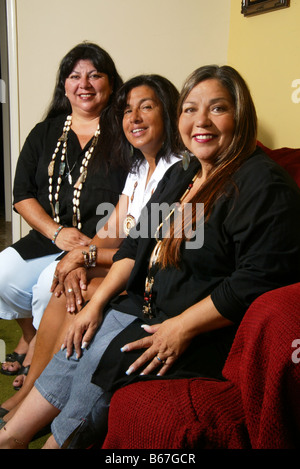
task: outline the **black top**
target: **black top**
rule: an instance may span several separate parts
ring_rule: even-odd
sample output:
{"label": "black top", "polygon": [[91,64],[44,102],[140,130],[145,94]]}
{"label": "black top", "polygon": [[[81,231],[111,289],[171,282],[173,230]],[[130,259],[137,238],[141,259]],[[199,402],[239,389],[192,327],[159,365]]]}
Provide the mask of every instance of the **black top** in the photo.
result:
{"label": "black top", "polygon": [[[121,297],[112,304],[118,310],[135,315],[140,319],[127,328],[105,354],[94,377],[94,383],[108,387],[117,379],[118,384],[126,382],[124,372],[141,351],[128,354],[119,352],[118,348],[146,333],[140,331],[140,324],[159,322],[177,315],[210,294],[213,302],[220,314],[232,321],[236,325],[199,336],[169,372],[177,376],[199,375],[220,377],[222,368],[234,337],[234,333],[247,309],[254,299],[265,292],[282,286],[300,281],[300,189],[285,171],[258,148],[233,176],[234,183],[227,186],[227,195],[222,196],[215,204],[211,215],[204,227],[204,245],[199,249],[188,249],[183,246],[180,269],[168,268],[157,272],[154,285],[156,319],[148,320],[143,318],[142,309],[144,288],[149,256],[156,241],[147,237],[134,239],[129,237],[124,241],[115,257],[115,262],[125,257],[136,260],[127,287],[128,298]],[[183,171],[181,163],[176,164],[168,170],[149,203],[178,201],[190,181],[200,166],[196,159],[190,165],[187,171]],[[223,347],[224,358],[212,358],[217,348]]]}
{"label": "black top", "polygon": [[[48,167],[57,144],[58,139],[62,134],[66,115],[48,119],[36,125],[27,138],[22,149],[18,160],[15,177],[13,194],[14,198],[14,204],[29,198],[36,198],[46,212],[52,217],[52,212],[49,200],[49,186]],[[127,174],[123,169],[111,169],[107,170],[103,163],[91,160],[88,167],[87,178],[82,189],[80,199],[80,207],[82,227],[81,231],[86,235],[92,238],[98,229],[97,224],[104,215],[96,215],[96,209],[99,204],[105,202],[116,205],[123,188]],[[31,230],[28,235],[12,245],[24,259],[34,258],[61,252],[50,240],[35,230]],[[69,183],[65,171],[59,192],[60,214],[60,224],[72,228],[73,204],[73,194],[74,188]],[[67,154],[69,166],[72,171],[73,184],[78,180],[81,163],[85,153],[90,146],[91,140],[83,150],[75,133],[70,129],[68,136]],[[53,195],[55,194],[60,161],[61,151],[59,151],[55,164],[53,180]]]}

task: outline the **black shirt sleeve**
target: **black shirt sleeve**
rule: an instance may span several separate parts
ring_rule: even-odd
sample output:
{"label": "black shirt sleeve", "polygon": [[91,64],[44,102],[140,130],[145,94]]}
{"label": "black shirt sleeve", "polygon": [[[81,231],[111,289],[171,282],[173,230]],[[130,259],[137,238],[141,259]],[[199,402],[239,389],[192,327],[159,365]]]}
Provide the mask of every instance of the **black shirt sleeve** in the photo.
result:
{"label": "black shirt sleeve", "polygon": [[39,157],[42,153],[42,146],[40,138],[40,127],[38,124],[30,133],[26,139],[17,162],[14,184],[13,194],[14,198],[14,204],[23,200],[30,198],[37,198],[38,194],[38,187],[36,177],[39,164]]}
{"label": "black shirt sleeve", "polygon": [[[270,290],[300,281],[300,190],[285,170],[265,155],[262,151],[258,149],[238,170],[224,195],[215,204],[210,217],[204,224],[204,242],[201,248],[188,249],[187,243],[182,245],[180,269],[170,267],[158,270],[154,277],[153,296],[157,315],[175,316],[210,295],[219,313],[234,323],[238,324],[249,306],[258,296]],[[135,259],[135,265],[127,286],[128,295],[137,303],[142,304],[149,257],[155,243],[154,239],[126,239],[114,259],[116,260],[126,256]],[[160,202],[173,202],[180,199],[174,197],[174,189],[178,186],[183,192],[187,186],[181,179],[186,176],[180,173],[177,178],[173,170],[171,176],[158,196]],[[130,308],[126,307],[124,311],[130,313]]]}
{"label": "black shirt sleeve", "polygon": [[261,164],[251,161],[241,169],[237,181],[237,191],[235,199],[223,225],[223,229],[227,237],[233,241],[234,249],[235,269],[211,292],[211,297],[216,307],[221,314],[234,322],[239,322],[245,310],[257,296],[267,291],[300,280],[299,272],[300,258],[299,250],[300,230],[300,202],[299,189],[285,172],[278,165],[264,158]]}

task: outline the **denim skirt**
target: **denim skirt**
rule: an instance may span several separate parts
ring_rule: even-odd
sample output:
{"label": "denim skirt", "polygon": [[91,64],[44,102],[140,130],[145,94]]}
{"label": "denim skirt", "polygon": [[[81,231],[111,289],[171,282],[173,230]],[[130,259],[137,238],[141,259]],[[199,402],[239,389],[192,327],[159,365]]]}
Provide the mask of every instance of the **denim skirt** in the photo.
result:
{"label": "denim skirt", "polygon": [[74,354],[67,360],[65,351],[60,351],[56,354],[35,383],[35,387],[45,399],[60,411],[57,417],[52,422],[51,431],[58,445],[63,448],[85,448],[95,441],[99,442],[106,436],[108,412],[112,392],[106,392],[100,387],[91,382],[92,376],[101,358],[107,347],[114,338],[118,334],[137,318],[134,316],[111,309],[106,314],[102,323],[87,349],[83,351],[82,357],[78,360]]}

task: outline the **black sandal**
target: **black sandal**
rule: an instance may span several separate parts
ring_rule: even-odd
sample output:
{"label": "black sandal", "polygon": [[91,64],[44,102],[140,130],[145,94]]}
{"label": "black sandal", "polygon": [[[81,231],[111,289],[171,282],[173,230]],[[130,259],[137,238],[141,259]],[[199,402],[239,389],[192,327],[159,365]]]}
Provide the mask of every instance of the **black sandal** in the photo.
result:
{"label": "black sandal", "polygon": [[2,407],[0,407],[0,418],[4,417],[8,412],[9,414],[9,410],[6,409]]}
{"label": "black sandal", "polygon": [[[6,355],[6,358],[4,363],[10,363],[17,362],[22,366],[24,360],[26,356],[26,354],[19,354],[15,352]],[[18,373],[20,370],[11,371],[1,368],[0,372],[5,375],[13,376],[14,375],[18,374]]]}
{"label": "black sandal", "polygon": [[[17,373],[17,377],[19,375],[23,375],[27,376],[30,368],[30,365],[24,367],[23,364]],[[16,391],[20,390],[22,386],[13,386]]]}

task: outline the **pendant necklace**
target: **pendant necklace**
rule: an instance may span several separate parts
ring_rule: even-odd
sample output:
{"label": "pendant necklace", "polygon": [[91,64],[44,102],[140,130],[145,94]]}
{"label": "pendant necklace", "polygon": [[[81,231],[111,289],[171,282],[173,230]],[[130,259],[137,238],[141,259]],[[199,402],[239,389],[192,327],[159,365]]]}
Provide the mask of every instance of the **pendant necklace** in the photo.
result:
{"label": "pendant necklace", "polygon": [[[76,164],[76,162],[71,170],[70,169],[67,159],[67,148],[68,134],[70,130],[72,121],[72,115],[68,115],[64,124],[62,136],[58,140],[48,168],[49,186],[49,198],[53,219],[58,223],[60,223],[60,218],[59,214],[60,210],[59,199],[59,194],[63,176],[65,172],[65,166],[67,161],[68,171],[67,175],[69,184],[72,185],[72,178],[71,174]],[[80,208],[80,197],[83,186],[87,176],[87,168],[100,134],[100,128],[98,123],[98,126],[88,150],[86,151],[81,164],[79,177],[74,185],[73,198],[72,200],[73,204],[73,209],[72,226],[76,227],[80,230],[82,228]],[[61,155],[59,167],[59,172],[56,184],[56,190],[53,194],[53,180],[55,161],[61,148]]]}
{"label": "pendant necklace", "polygon": [[[126,235],[127,236],[132,228],[135,226],[136,222],[135,218],[133,215],[129,214],[128,213],[124,221],[123,228]],[[133,201],[136,189],[138,185],[138,181],[136,181],[133,188],[133,192],[130,199],[131,205]]]}
{"label": "pendant necklace", "polygon": [[68,162],[67,150],[66,152],[66,162],[68,170],[66,174],[66,178],[67,178],[70,185],[72,185],[73,181],[72,174],[71,174],[73,171],[76,165],[76,161],[73,165],[71,169],[70,170],[69,160]]}
{"label": "pendant necklace", "polygon": [[[156,244],[151,254],[149,264],[148,270],[148,274],[145,281],[144,299],[143,308],[143,314],[145,318],[151,318],[155,317],[155,315],[152,307],[154,279],[159,267],[158,268],[157,262],[161,249],[162,241],[159,237],[159,233],[165,222],[172,216],[175,211],[175,206],[165,218],[164,220],[157,228],[154,236],[156,240]],[[192,188],[196,179],[199,175],[198,171],[188,186],[186,190],[180,199],[180,204],[183,201]]]}

